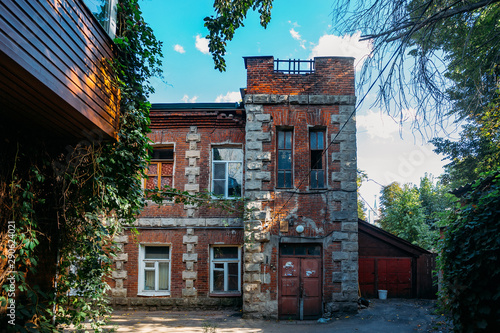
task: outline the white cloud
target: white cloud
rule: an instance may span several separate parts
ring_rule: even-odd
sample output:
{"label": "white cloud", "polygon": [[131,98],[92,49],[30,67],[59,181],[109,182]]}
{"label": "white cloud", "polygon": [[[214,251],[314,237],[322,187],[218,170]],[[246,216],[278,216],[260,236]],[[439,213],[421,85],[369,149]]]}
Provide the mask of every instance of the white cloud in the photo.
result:
{"label": "white cloud", "polygon": [[320,37],[317,45],[311,50],[310,59],[319,56],[348,56],[356,58],[355,66],[357,70],[361,69],[362,64],[365,58],[369,56],[372,50],[372,45],[371,41],[359,41],[360,33],[358,32],[351,36],[347,35],[342,37],[333,35],[326,34]]}
{"label": "white cloud", "polygon": [[182,54],[186,52],[185,51],[184,47],[178,44],[177,44],[175,45],[174,46],[174,50],[177,52]]}
{"label": "white cloud", "polygon": [[201,37],[202,36],[198,34],[196,37],[196,40],[195,45],[198,50],[204,54],[209,54],[209,43],[208,39]]}
{"label": "white cloud", "polygon": [[293,39],[299,40],[300,42],[301,38],[301,35],[293,28],[291,28],[290,31],[289,31]]}
{"label": "white cloud", "polygon": [[289,21],[287,22],[293,26],[289,31],[290,34],[292,38],[300,42],[300,46],[304,49],[306,49],[305,43],[306,45],[307,40],[303,39],[302,38],[299,32],[294,29],[301,26],[296,23],[298,22],[293,22]]}
{"label": "white cloud", "polygon": [[199,96],[195,96],[191,98],[186,94],[185,94],[181,100],[185,103],[195,103],[197,101],[198,97]]}
{"label": "white cloud", "polygon": [[240,92],[227,92],[227,94],[226,95],[222,95],[222,94],[217,97],[215,101],[216,103],[229,102],[238,102],[241,100],[241,96]]}
{"label": "white cloud", "polygon": [[392,139],[396,136],[394,135],[399,132],[400,128],[399,124],[393,119],[389,116],[385,114],[380,113],[369,110],[367,115],[356,115],[356,122],[358,131],[366,131],[373,140],[373,138]]}

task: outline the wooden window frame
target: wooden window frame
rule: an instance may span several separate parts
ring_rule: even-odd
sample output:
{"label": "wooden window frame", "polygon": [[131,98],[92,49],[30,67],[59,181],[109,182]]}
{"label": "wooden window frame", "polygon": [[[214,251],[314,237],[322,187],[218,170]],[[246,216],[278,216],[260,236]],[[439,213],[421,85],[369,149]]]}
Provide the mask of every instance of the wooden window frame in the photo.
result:
{"label": "wooden window frame", "polygon": [[[309,131],[309,143],[310,165],[310,189],[327,189],[326,172],[326,163],[325,154],[323,154],[326,144],[326,130],[322,128],[314,128]],[[317,168],[317,163],[313,159],[320,154],[321,168]],[[318,174],[322,174],[322,180],[323,186],[319,186],[320,182],[318,179]],[[321,142],[318,138],[318,133],[321,133]],[[316,138],[313,141],[313,136]]]}
{"label": "wooden window frame", "polygon": [[[243,195],[243,180],[244,176],[243,172],[239,180],[241,186],[239,195],[235,196],[229,196],[230,179],[229,168],[230,164],[236,164],[240,163],[242,168],[244,164],[243,159],[244,161],[244,152],[242,147],[213,146],[211,152],[212,150],[212,161],[211,190],[214,194],[215,185],[215,181],[219,181],[224,180],[224,190],[223,199],[240,199]],[[242,156],[242,160],[214,160],[214,149],[236,149],[241,151]],[[216,179],[215,176],[215,165],[225,165],[225,172],[224,179],[220,178]]]}
{"label": "wooden window frame", "polygon": [[[294,188],[294,136],[294,132],[292,128],[278,128],[276,134],[276,188],[290,189]],[[280,168],[280,152],[286,152],[290,151],[290,169]],[[284,133],[283,147],[280,147],[280,133]],[[290,173],[290,186],[285,186],[287,185],[286,178],[286,173]],[[289,133],[290,141],[290,146],[291,147],[287,148],[287,133]],[[283,184],[280,184],[280,172],[283,172]]]}
{"label": "wooden window frame", "polygon": [[[170,187],[174,187],[174,168],[175,154],[175,150],[173,145],[167,145],[163,146],[154,146],[152,151],[164,149],[172,150],[172,158],[170,159],[151,158],[150,162],[146,171],[146,177],[144,181],[144,188],[147,189],[147,182],[150,177],[157,177],[157,188],[161,190],[162,177],[170,177]],[[162,170],[164,165],[171,165],[172,171],[170,175],[162,175]],[[157,165],[155,174],[150,173],[150,165]]]}

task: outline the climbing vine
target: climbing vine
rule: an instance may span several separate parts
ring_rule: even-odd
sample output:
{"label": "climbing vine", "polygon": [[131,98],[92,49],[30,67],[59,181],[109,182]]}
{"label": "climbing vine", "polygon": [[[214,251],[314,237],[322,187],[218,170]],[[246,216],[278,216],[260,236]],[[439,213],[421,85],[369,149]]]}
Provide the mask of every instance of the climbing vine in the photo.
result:
{"label": "climbing vine", "polygon": [[[151,28],[144,22],[137,0],[120,0],[118,6],[118,29],[115,40],[116,57],[104,66],[111,66],[115,75],[112,79],[121,91],[118,138],[116,142],[109,143],[93,138],[71,145],[63,146],[59,143],[37,138],[25,138],[22,133],[13,133],[5,139],[11,141],[0,159],[2,165],[0,203],[2,210],[2,231],[14,224],[14,233],[2,232],[1,298],[3,319],[9,319],[9,302],[15,301],[15,321],[9,326],[14,332],[58,331],[61,324],[72,324],[79,330],[87,320],[95,331],[100,331],[110,310],[107,298],[108,286],[115,250],[112,242],[113,236],[121,231],[122,225],[131,223],[144,206],[144,198],[141,184],[148,158],[149,105],[147,98],[153,89],[149,82],[150,77],[161,75],[161,43],[157,41]],[[43,281],[52,281],[46,285],[41,285]]]}
{"label": "climbing vine", "polygon": [[500,286],[499,282],[500,274],[500,170],[486,174],[473,184],[471,189],[462,199],[462,204],[451,214],[449,226],[442,244],[442,254],[440,260],[440,266],[443,273],[443,290],[441,298],[450,314],[456,332],[497,332],[500,328]]}
{"label": "climbing vine", "polygon": [[[155,37],[152,30],[143,19],[137,0],[120,0],[117,9],[117,32],[114,40],[115,58],[102,66],[111,66],[114,77],[110,79],[120,90],[120,106],[118,138],[115,142],[103,142],[98,136],[68,145],[57,140],[43,139],[0,124],[0,130],[5,139],[0,156],[0,221],[1,233],[0,284],[2,288],[0,296],[2,324],[11,318],[10,304],[15,300],[14,319],[8,327],[15,332],[56,332],[69,324],[81,330],[88,321],[94,331],[101,331],[112,309],[108,303],[109,281],[116,249],[112,238],[122,231],[122,227],[132,225],[145,204],[144,191],[141,186],[149,158],[149,108],[148,95],[154,91],[148,79],[161,75],[162,44]],[[242,213],[244,209],[244,200],[221,200],[208,192],[193,194],[167,187],[146,192],[147,198],[159,204],[166,200]]]}

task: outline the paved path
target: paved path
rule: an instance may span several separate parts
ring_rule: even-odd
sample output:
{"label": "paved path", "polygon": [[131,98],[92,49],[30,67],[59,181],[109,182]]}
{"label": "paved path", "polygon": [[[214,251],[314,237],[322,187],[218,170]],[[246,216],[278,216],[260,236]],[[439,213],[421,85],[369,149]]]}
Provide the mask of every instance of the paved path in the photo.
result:
{"label": "paved path", "polygon": [[317,321],[255,320],[241,319],[241,313],[230,311],[198,311],[186,312],[175,311],[171,312],[159,311],[114,311],[110,324],[107,328],[115,328],[116,332],[152,332],[167,333],[188,332],[211,333],[232,333],[237,332],[248,333],[252,332],[267,333],[315,332],[319,333],[328,332],[345,333],[349,332],[384,333],[428,332],[445,333],[451,332],[450,328],[446,326],[442,317],[433,314],[434,310],[434,301],[424,300],[404,300],[390,299],[385,301],[379,300],[373,300],[370,306],[357,314],[333,319],[326,323],[318,323]]}

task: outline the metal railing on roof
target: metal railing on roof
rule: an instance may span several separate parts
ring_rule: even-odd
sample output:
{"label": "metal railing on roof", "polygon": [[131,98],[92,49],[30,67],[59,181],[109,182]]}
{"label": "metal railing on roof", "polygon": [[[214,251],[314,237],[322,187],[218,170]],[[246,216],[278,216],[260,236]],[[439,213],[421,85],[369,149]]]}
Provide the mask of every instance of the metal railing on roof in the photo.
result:
{"label": "metal railing on roof", "polygon": [[286,74],[302,74],[302,75],[314,73],[314,60],[307,60],[293,59],[285,60],[276,59],[274,62],[274,71]]}

